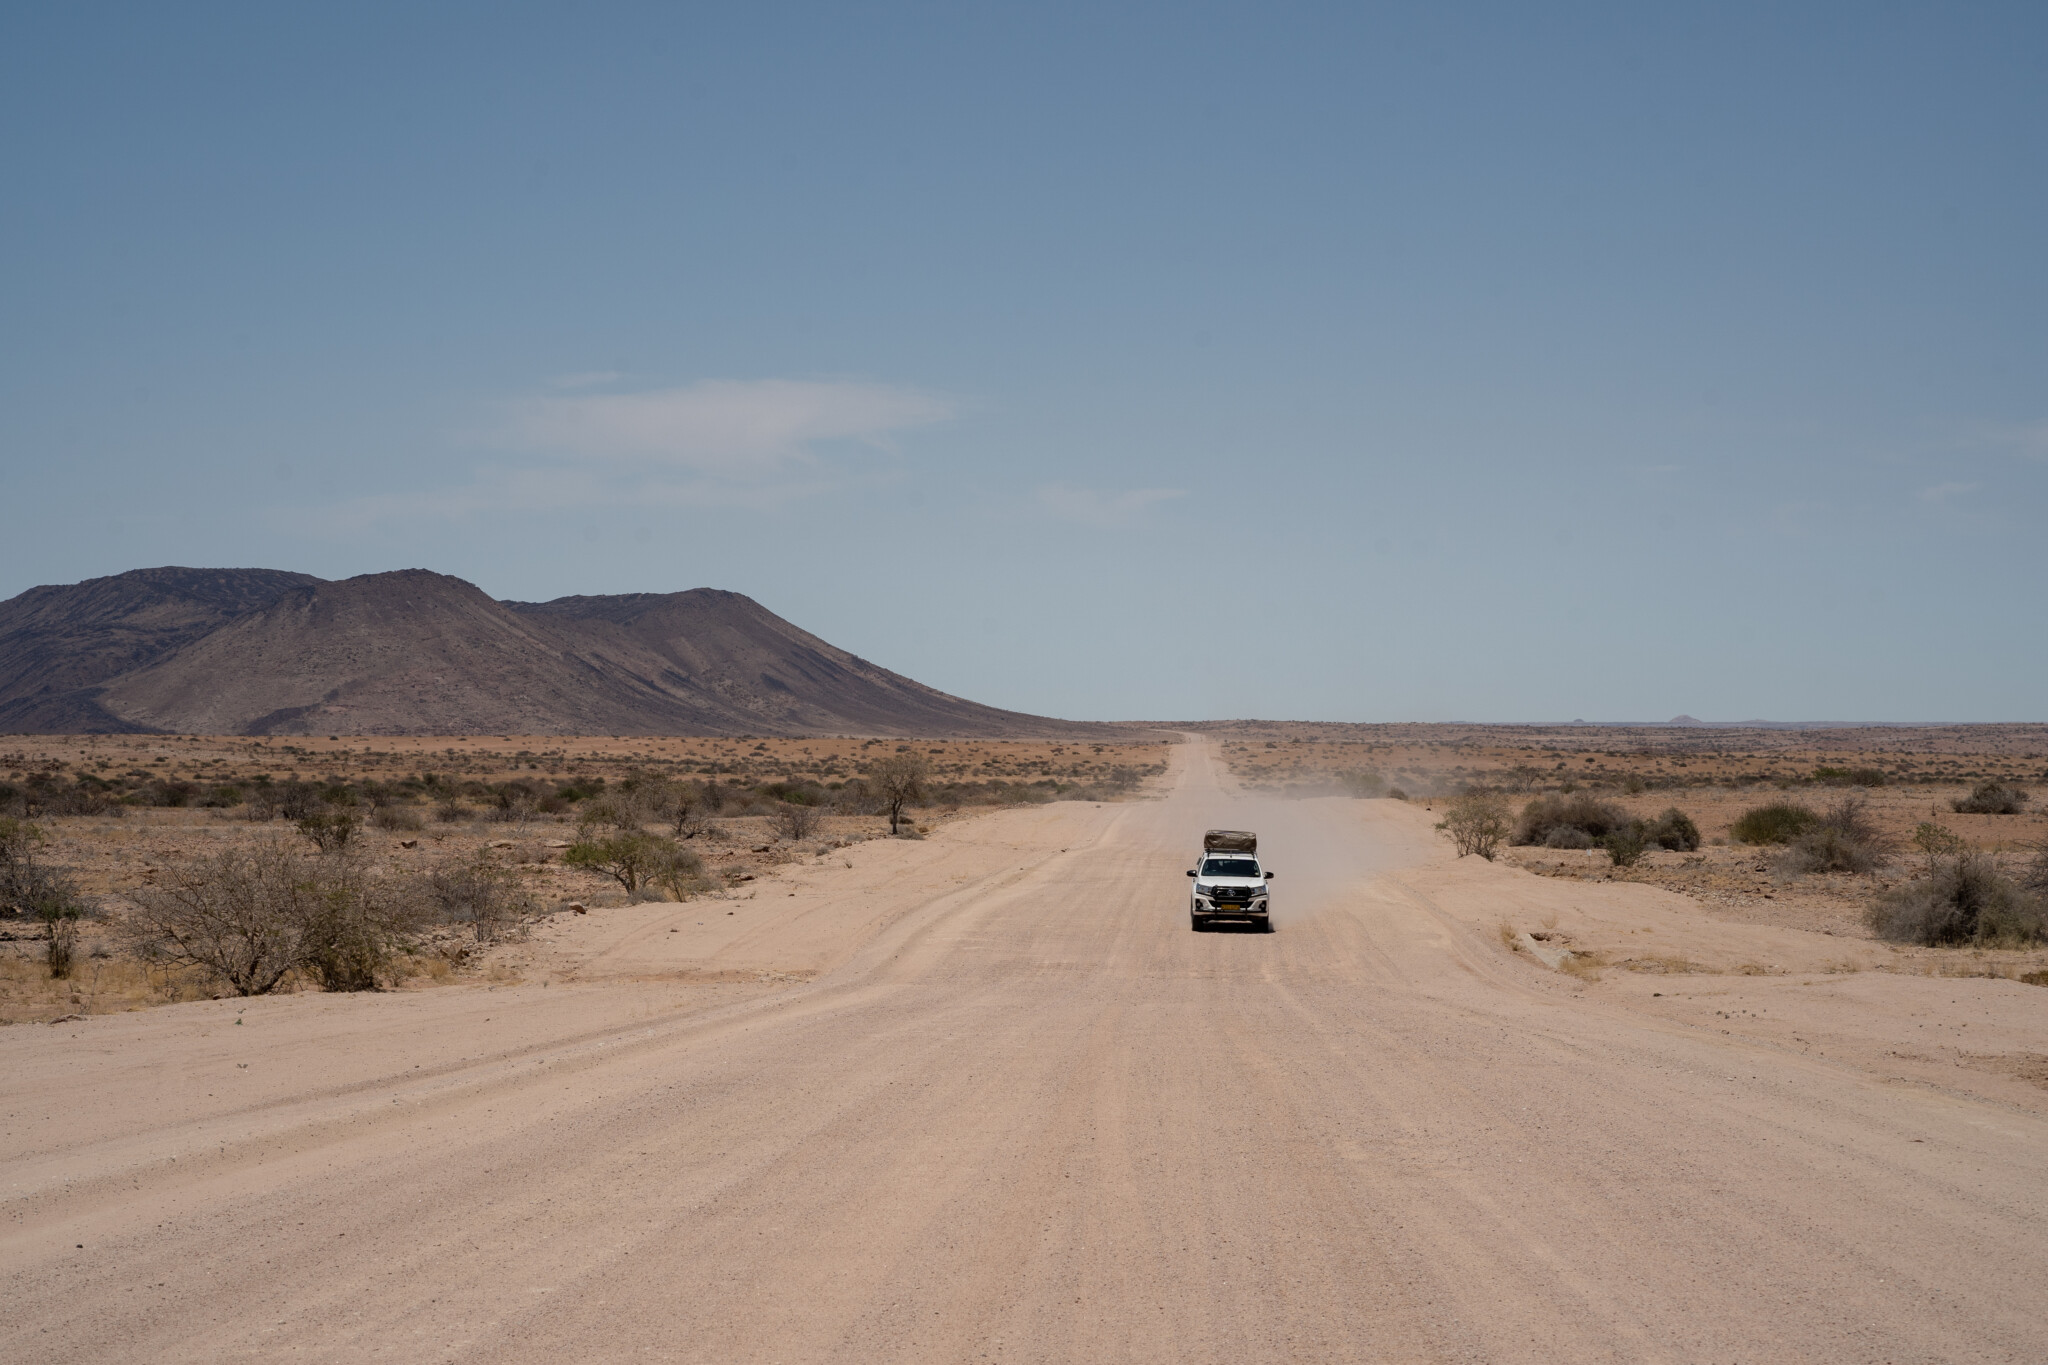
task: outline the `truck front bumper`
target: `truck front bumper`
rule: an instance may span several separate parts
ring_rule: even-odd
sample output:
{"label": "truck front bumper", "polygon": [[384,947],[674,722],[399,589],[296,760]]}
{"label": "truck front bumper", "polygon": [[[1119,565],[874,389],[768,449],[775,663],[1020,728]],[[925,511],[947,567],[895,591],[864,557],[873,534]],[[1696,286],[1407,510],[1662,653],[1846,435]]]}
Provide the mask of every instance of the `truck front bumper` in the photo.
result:
{"label": "truck front bumper", "polygon": [[1263,919],[1268,917],[1268,905],[1265,899],[1246,903],[1197,899],[1192,906],[1192,913],[1197,917],[1207,919]]}

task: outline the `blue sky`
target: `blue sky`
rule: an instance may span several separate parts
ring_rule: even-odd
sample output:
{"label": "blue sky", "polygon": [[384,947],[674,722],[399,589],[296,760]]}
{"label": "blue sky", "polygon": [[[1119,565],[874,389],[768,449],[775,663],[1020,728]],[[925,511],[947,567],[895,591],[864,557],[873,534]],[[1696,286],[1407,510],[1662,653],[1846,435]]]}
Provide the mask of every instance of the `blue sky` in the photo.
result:
{"label": "blue sky", "polygon": [[2048,620],[2048,10],[2038,5],[1388,6],[193,6],[11,6],[0,19],[0,594],[160,563],[286,567],[331,577],[413,566],[457,574],[504,598],[725,586],[866,657],[975,700],[1071,717],[2044,719]]}

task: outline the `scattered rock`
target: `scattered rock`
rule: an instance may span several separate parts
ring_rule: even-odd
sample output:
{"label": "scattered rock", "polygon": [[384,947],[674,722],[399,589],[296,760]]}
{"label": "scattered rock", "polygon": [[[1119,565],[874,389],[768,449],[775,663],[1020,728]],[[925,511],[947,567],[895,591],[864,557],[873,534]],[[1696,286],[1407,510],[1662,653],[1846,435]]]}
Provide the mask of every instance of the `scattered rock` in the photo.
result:
{"label": "scattered rock", "polygon": [[587,914],[587,907],[581,903],[570,903],[568,908],[573,914],[582,915]]}
{"label": "scattered rock", "polygon": [[51,1026],[84,1020],[87,1016],[76,1013],[61,1016],[50,1021]]}
{"label": "scattered rock", "polygon": [[398,847],[409,850],[417,848],[419,841],[416,839],[399,840]]}

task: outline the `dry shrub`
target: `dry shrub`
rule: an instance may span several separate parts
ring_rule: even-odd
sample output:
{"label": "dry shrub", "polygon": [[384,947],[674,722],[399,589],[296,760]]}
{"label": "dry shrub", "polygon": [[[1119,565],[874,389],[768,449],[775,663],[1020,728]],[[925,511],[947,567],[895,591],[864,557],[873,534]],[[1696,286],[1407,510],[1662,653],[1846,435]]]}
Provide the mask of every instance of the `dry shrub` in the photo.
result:
{"label": "dry shrub", "polygon": [[708,830],[712,801],[704,786],[695,782],[668,781],[652,789],[647,793],[647,808],[653,816],[669,826],[673,837],[677,839],[695,838]]}
{"label": "dry shrub", "polygon": [[686,901],[711,889],[713,884],[707,875],[702,859],[695,853],[672,846],[662,851],[653,868],[651,880],[673,900]]}
{"label": "dry shrub", "polygon": [[231,850],[169,873],[161,883],[132,893],[136,909],[123,926],[130,946],[144,963],[165,963],[201,968],[244,997],[268,993],[305,960],[316,914],[317,889],[306,858],[279,839],[268,839],[252,848]]}
{"label": "dry shrub", "polygon": [[1791,843],[1819,821],[1820,817],[1808,807],[1796,802],[1780,801],[1749,809],[1731,826],[1731,835],[1737,842],[1754,845],[1778,845]]}
{"label": "dry shrub", "polygon": [[1988,780],[1978,784],[1969,796],[1952,801],[1952,809],[1958,813],[2008,815],[2021,813],[2021,808],[2029,799],[2029,794],[2023,789],[1995,780]]}
{"label": "dry shrub", "polygon": [[614,791],[590,801],[583,808],[578,821],[580,831],[588,838],[592,831],[614,830],[627,834],[640,833],[649,815],[643,793],[636,791]]}
{"label": "dry shrub", "polygon": [[1886,940],[1930,946],[2019,946],[2038,942],[2048,935],[2048,909],[2041,898],[1999,872],[1990,856],[1971,851],[1940,859],[1930,874],[1880,895],[1865,913],[1871,929]]}
{"label": "dry shrub", "polygon": [[2022,885],[2035,894],[2048,896],[2048,842],[2036,847],[2034,857],[2022,873],[2020,879]]}
{"label": "dry shrub", "polygon": [[419,831],[423,826],[423,821],[418,812],[409,806],[390,803],[384,803],[373,806],[370,818],[371,824],[381,830],[392,832],[403,832]]}
{"label": "dry shrub", "polygon": [[1814,769],[1814,780],[1824,785],[1873,787],[1886,785],[1887,777],[1883,770],[1872,767],[1855,767],[1821,766]]}
{"label": "dry shrub", "polygon": [[1890,849],[1889,840],[1867,812],[1867,802],[1858,797],[1848,797],[1830,808],[1794,839],[1785,861],[1793,871],[1867,873],[1879,866]]}
{"label": "dry shrub", "polygon": [[1452,801],[1444,818],[1434,827],[1450,836],[1459,857],[1476,854],[1489,861],[1493,860],[1510,831],[1508,806],[1504,797],[1494,793],[1475,793],[1462,795]]}
{"label": "dry shrub", "polygon": [[773,816],[774,825],[781,836],[789,841],[799,841],[811,837],[819,827],[820,813],[813,805],[784,802],[780,804]]}
{"label": "dry shrub", "polygon": [[424,916],[414,877],[379,877],[359,859],[331,855],[314,862],[316,901],[301,965],[328,991],[364,991],[377,989],[395,954],[406,945]]}
{"label": "dry shrub", "polygon": [[47,840],[38,826],[8,817],[0,817],[0,914],[34,919],[44,927],[44,962],[51,980],[69,978],[73,968],[80,924],[88,910],[67,874],[42,860],[41,851]]}
{"label": "dry shrub", "polygon": [[537,912],[537,906],[512,874],[492,861],[482,851],[469,860],[448,863],[427,872],[422,886],[433,915],[443,922],[470,926],[478,943],[487,943],[516,928]]}
{"label": "dry shrub", "polygon": [[1592,848],[1613,833],[1626,829],[1630,823],[1629,817],[1618,807],[1587,794],[1538,796],[1524,807],[1512,841],[1516,845],[1539,845],[1555,848]]}
{"label": "dry shrub", "polygon": [[359,861],[342,855],[309,857],[278,837],[245,849],[230,850],[173,871],[161,883],[132,892],[135,908],[123,924],[123,935],[144,964],[198,968],[243,996],[268,993],[295,971],[307,972],[329,990],[372,990],[417,917],[417,899],[406,879],[378,878]]}
{"label": "dry shrub", "polygon": [[360,821],[353,811],[345,809],[316,810],[296,820],[297,831],[323,853],[337,853],[347,848],[354,840],[360,829]]}

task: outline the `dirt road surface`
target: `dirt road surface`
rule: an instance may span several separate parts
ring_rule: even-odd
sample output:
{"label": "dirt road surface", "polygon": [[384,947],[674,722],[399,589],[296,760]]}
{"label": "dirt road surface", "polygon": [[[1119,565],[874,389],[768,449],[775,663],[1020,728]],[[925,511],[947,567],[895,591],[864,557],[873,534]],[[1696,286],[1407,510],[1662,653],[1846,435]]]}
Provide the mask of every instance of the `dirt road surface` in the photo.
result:
{"label": "dirt road surface", "polygon": [[[1263,800],[1237,796],[1205,747],[1185,746],[1160,802],[1011,811],[789,871],[748,900],[599,912],[541,936],[522,986],[203,1003],[4,1034],[0,1083],[0,1359],[11,1361],[895,1362],[900,1361],[2048,1361],[2048,1121],[2038,1108],[1905,1078],[1666,1008],[1665,986],[1591,991],[1508,951],[1484,929],[1509,876],[1556,897],[1566,888],[1446,858],[1415,811],[1387,802]],[[1255,828],[1277,877],[1278,933],[1189,932],[1183,868],[1209,825]],[[2002,981],[1980,1028],[2019,1029],[2048,993]]]}

